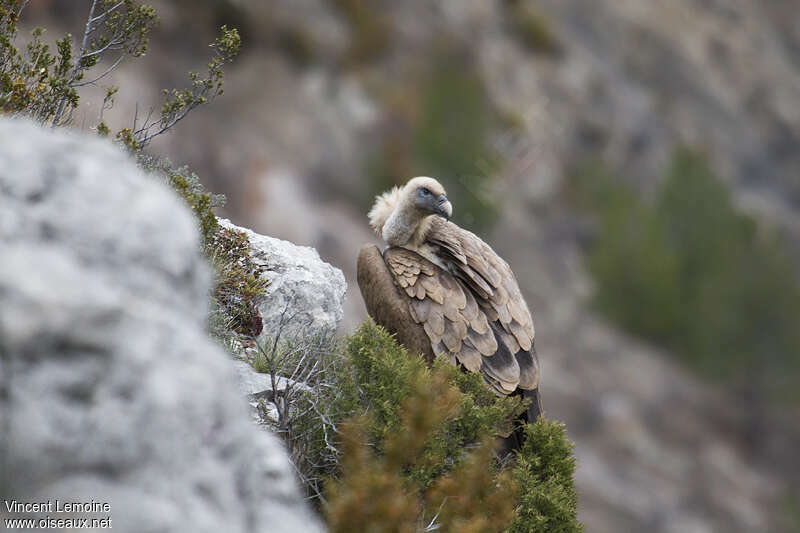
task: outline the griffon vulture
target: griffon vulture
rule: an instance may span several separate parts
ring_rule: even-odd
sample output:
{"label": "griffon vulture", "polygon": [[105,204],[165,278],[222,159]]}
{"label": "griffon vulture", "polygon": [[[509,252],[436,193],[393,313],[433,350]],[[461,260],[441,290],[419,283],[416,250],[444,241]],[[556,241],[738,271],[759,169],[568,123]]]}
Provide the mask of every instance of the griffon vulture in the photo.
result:
{"label": "griffon vulture", "polygon": [[532,423],[542,411],[538,391],[540,374],[538,358],[534,348],[534,328],[531,315],[509,265],[477,236],[449,221],[453,208],[439,182],[429,177],[415,177],[402,188],[396,187],[378,197],[368,216],[372,227],[389,246],[382,254],[375,245],[366,245],[360,250],[357,272],[358,283],[368,311],[375,321],[396,335],[397,340],[411,351],[423,354],[430,364],[435,355],[446,354],[468,371],[480,372],[490,387],[499,395],[522,394],[532,399],[526,416]]}

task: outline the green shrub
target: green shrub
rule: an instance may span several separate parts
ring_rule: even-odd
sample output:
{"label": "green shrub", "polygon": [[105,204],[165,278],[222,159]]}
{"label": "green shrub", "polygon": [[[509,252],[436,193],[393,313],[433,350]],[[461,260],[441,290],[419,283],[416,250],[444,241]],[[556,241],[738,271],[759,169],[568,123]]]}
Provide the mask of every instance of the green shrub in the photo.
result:
{"label": "green shrub", "polygon": [[[28,2],[21,0],[0,0],[0,102],[2,112],[26,114],[42,124],[65,125],[71,121],[71,113],[78,105],[80,87],[100,81],[127,56],[136,57],[144,55],[147,50],[149,33],[157,22],[156,12],[152,7],[129,0],[101,0],[89,3],[91,10],[79,47],[73,51],[73,37],[69,34],[57,41],[56,54],[51,53],[48,45],[40,41],[44,31],[41,27],[34,30],[26,51],[21,52],[13,45],[17,31],[16,25]],[[94,77],[86,75],[105,58],[110,56],[116,60],[108,70]]]}
{"label": "green shrub", "polygon": [[[17,23],[28,2],[24,0],[0,0],[0,113],[26,115],[43,124],[62,126],[72,123],[72,114],[80,101],[79,88],[98,83],[117,68],[126,57],[141,57],[147,52],[149,35],[158,22],[157,13],[152,7],[132,0],[94,0],[88,3],[89,15],[77,48],[70,33],[57,42],[56,53],[51,53],[48,45],[42,42],[43,28],[36,28],[25,51],[21,52],[13,45],[17,32]],[[136,116],[132,127],[119,130],[114,138],[133,152],[139,152],[155,137],[171,129],[194,109],[223,94],[224,66],[238,54],[241,42],[238,31],[222,26],[219,37],[210,45],[213,53],[208,65],[205,78],[194,72],[189,72],[190,86],[184,89],[164,90],[165,98],[160,114],[154,118],[148,117],[141,123]],[[110,131],[103,118],[103,112],[110,109],[119,87],[107,87],[96,130],[102,136],[108,136]],[[94,70],[104,59],[112,64],[100,72]]]}
{"label": "green shrub", "polygon": [[218,228],[210,237],[206,244],[205,252],[215,269],[216,275],[212,297],[215,309],[225,317],[226,329],[248,337],[254,337],[260,334],[263,328],[263,322],[257,307],[261,296],[265,290],[268,283],[261,276],[263,268],[255,264],[250,255],[251,250],[249,241],[245,233],[225,228]]}
{"label": "green shrub", "polygon": [[800,376],[800,332],[796,326],[800,318],[800,286],[795,268],[777,237],[758,227],[753,218],[738,211],[727,187],[714,176],[703,157],[686,149],[677,152],[659,190],[651,202],[642,201],[632,189],[602,172],[583,172],[574,182],[574,197],[578,205],[598,215],[598,233],[588,252],[587,264],[597,283],[595,297],[598,308],[627,329],[675,350],[690,365],[707,375],[720,377],[766,392],[767,387],[780,393],[792,393]]}
{"label": "green shrub", "polygon": [[[479,374],[465,374],[442,358],[429,369],[422,358],[410,355],[382,328],[368,320],[337,349],[299,348],[297,341],[273,353],[289,362],[278,365],[266,363],[277,359],[267,353],[259,367],[286,376],[302,367],[293,358],[314,362],[314,369],[325,368],[305,383],[311,385],[291,400],[285,420],[294,420],[292,431],[282,431],[302,478],[311,496],[321,496],[332,531],[417,531],[436,526],[442,531],[505,531],[514,521],[519,532],[528,515],[551,527],[574,532],[576,503],[572,486],[573,459],[562,426],[543,421],[525,433],[531,439],[515,461],[499,461],[494,452],[496,435],[508,433],[515,418],[527,407],[521,397],[499,398],[487,388]],[[520,483],[537,494],[536,499],[526,499],[517,489]]]}
{"label": "green shrub", "polygon": [[498,398],[491,393],[477,374],[465,375],[447,361],[439,359],[430,371],[422,358],[409,355],[384,329],[369,323],[361,328],[348,340],[347,355],[353,366],[355,379],[361,392],[356,401],[359,412],[370,413],[369,435],[376,451],[383,451],[387,435],[396,432],[401,421],[401,407],[420,390],[429,387],[435,375],[447,380],[450,385],[458,391],[458,416],[447,420],[433,433],[415,465],[408,470],[408,477],[421,491],[429,488],[437,478],[458,462],[463,449],[477,446],[486,435],[495,435],[508,432],[511,421],[525,409],[522,397]]}
{"label": "green shrub", "polygon": [[20,0],[1,0],[0,5],[0,96],[0,110],[6,113],[17,113],[22,112],[43,123],[61,124],[65,113],[77,107],[78,97],[77,87],[82,86],[85,72],[97,64],[101,56],[98,50],[109,44],[109,31],[112,35],[121,27],[130,27],[113,45],[123,47],[130,55],[137,56],[143,54],[147,45],[146,34],[155,22],[155,13],[149,8],[131,9],[128,2],[108,16],[105,21],[95,25],[98,30],[93,36],[88,34],[77,57],[73,52],[72,36],[68,34],[56,43],[56,55],[51,54],[49,46],[41,41],[44,29],[36,28],[32,33],[32,38],[25,51],[21,52],[13,45],[17,32],[16,25],[28,1]]}
{"label": "green shrub", "polygon": [[518,485],[520,494],[510,533],[578,533],[584,529],[577,519],[577,495],[574,485],[575,460],[572,455],[573,445],[566,437],[565,427],[561,424],[540,418],[533,424],[529,424],[525,427],[524,442],[513,471],[514,479]]}
{"label": "green shrub", "polygon": [[[297,447],[311,451],[302,459],[301,478],[313,480],[339,476],[339,452],[336,444],[339,427],[350,416],[364,417],[365,424],[362,429],[370,446],[379,454],[385,453],[387,439],[402,428],[404,405],[432,383],[433,373],[449,382],[458,392],[460,416],[449,419],[431,435],[419,454],[418,461],[407,469],[407,481],[419,490],[426,490],[444,473],[458,463],[463,449],[478,446],[485,436],[508,432],[511,421],[526,408],[521,398],[497,398],[482,384],[479,375],[464,376],[446,361],[437,362],[432,372],[421,357],[412,357],[382,328],[368,321],[346,339],[339,350],[306,349],[301,346],[314,346],[310,339],[293,340],[277,349],[278,357],[283,353],[305,354],[308,361],[318,362],[322,369],[307,396],[296,396],[295,412],[315,411],[318,416],[303,420],[301,431],[303,443],[289,442],[289,448]],[[298,365],[288,357],[279,374],[288,378]],[[318,486],[308,487],[311,495],[317,494]]]}
{"label": "green shrub", "polygon": [[418,531],[431,524],[444,531],[502,532],[511,521],[515,491],[508,475],[497,477],[492,462],[492,441],[484,439],[475,449],[459,450],[458,463],[436,479],[436,483],[425,493],[408,472],[421,464],[429,463],[425,453],[429,443],[444,424],[459,413],[460,394],[448,382],[448,373],[440,370],[428,375],[429,379],[418,379],[412,392],[399,408],[400,422],[383,438],[383,453],[375,454],[370,450],[368,433],[363,429],[370,424],[359,417],[343,426],[344,450],[341,479],[329,485],[326,512],[331,530],[335,532],[366,531]]}
{"label": "green shrub", "polygon": [[204,247],[208,246],[219,227],[213,209],[224,206],[225,197],[207,192],[200,181],[199,177],[186,166],[176,167],[168,160],[140,154],[137,159],[139,166],[148,173],[154,174],[173,188],[192,210],[197,218],[201,232]]}

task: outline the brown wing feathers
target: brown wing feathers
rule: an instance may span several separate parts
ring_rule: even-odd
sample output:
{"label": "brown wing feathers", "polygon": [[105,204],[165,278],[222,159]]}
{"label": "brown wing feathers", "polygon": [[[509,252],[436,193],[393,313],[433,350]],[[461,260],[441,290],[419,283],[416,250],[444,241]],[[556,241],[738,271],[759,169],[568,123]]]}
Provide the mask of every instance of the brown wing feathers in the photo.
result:
{"label": "brown wing feathers", "polygon": [[[518,388],[531,389],[538,386],[538,365],[535,354],[531,352],[533,340],[531,320],[509,268],[494,252],[473,234],[459,237],[450,228],[450,233],[436,232],[435,237],[429,240],[451,272],[447,272],[416,253],[403,248],[389,248],[384,253],[384,258],[397,284],[410,298],[410,316],[416,323],[421,325],[429,339],[434,353],[451,353],[468,371],[481,372],[488,383],[500,394],[509,394]],[[476,242],[464,242],[463,237],[472,237]],[[531,327],[526,327],[526,317]]]}
{"label": "brown wing feathers", "polygon": [[[482,315],[492,324],[496,338],[511,354],[515,354],[520,371],[520,388],[535,388],[538,384],[539,369],[538,360],[533,349],[534,331],[533,322],[510,267],[485,243],[473,234],[441,219],[436,219],[432,225],[427,240],[433,245],[445,265],[475,293]],[[497,373],[499,362],[489,365],[487,372]],[[514,365],[510,363],[510,372],[514,373]]]}

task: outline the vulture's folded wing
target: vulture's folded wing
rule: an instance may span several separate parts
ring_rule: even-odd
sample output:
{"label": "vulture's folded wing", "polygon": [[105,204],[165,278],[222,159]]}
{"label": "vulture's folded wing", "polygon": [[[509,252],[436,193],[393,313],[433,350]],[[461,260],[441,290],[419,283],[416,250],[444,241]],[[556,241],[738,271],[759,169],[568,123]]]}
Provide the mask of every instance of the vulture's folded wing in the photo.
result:
{"label": "vulture's folded wing", "polygon": [[[486,380],[498,393],[509,394],[518,388],[533,389],[538,386],[538,362],[532,347],[532,335],[527,338],[528,350],[522,350],[516,338],[499,320],[490,296],[496,292],[493,287],[504,287],[499,272],[493,280],[497,285],[491,284],[484,277],[480,278],[492,292],[476,290],[471,283],[444,270],[415,252],[402,248],[393,247],[386,250],[383,255],[386,264],[394,279],[396,287],[407,296],[411,319],[423,327],[435,354],[450,354],[469,371],[481,372]],[[505,300],[507,310],[509,298],[506,293]]]}
{"label": "vulture's folded wing", "polygon": [[413,353],[420,353],[431,363],[434,356],[431,344],[423,327],[412,319],[407,296],[396,287],[394,277],[389,270],[379,249],[374,244],[364,245],[359,254],[357,265],[357,280],[369,315],[379,324],[396,336],[397,341]]}
{"label": "vulture's folded wing", "polygon": [[495,325],[495,332],[498,339],[512,354],[516,354],[521,373],[519,388],[530,389],[538,387],[539,367],[534,347],[535,334],[532,316],[525,302],[515,277],[509,265],[487,244],[474,234],[440,218],[435,218],[425,239],[443,265],[473,293],[480,308],[489,322]]}

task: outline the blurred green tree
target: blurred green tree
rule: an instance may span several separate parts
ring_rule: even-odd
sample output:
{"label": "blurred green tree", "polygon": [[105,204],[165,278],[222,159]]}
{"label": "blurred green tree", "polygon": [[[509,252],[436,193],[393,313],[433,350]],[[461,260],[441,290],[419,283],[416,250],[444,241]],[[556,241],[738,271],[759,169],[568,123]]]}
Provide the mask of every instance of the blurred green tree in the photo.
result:
{"label": "blurred green tree", "polygon": [[573,189],[576,204],[597,214],[599,230],[588,251],[587,264],[597,283],[595,297],[597,307],[628,330],[670,347],[703,374],[731,381],[758,395],[784,396],[795,392],[800,369],[800,286],[796,269],[776,236],[758,226],[753,218],[737,210],[727,186],[716,178],[702,155],[687,149],[676,151],[669,169],[652,202],[643,202],[632,188],[612,178],[606,171],[594,169],[577,174]]}

